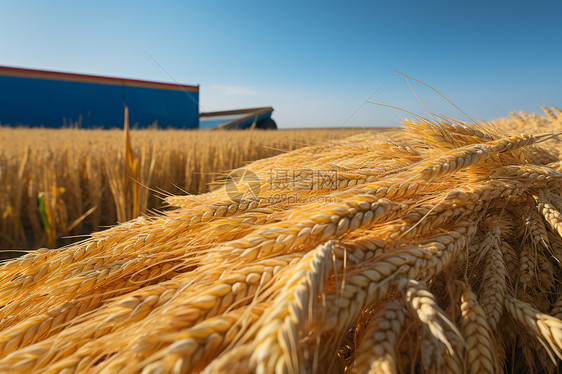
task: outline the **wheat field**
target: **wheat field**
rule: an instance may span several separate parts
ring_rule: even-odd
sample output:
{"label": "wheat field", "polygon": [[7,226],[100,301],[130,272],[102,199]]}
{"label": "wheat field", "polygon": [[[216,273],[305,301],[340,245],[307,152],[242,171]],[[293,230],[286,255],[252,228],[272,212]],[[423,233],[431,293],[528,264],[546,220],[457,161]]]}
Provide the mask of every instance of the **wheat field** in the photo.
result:
{"label": "wheat field", "polygon": [[557,372],[562,356],[562,187],[561,144],[556,135],[562,130],[562,111],[545,107],[545,116],[521,114],[484,124],[470,124],[438,116],[405,121],[402,129],[383,133],[365,133],[304,147],[249,163],[222,186],[201,195],[176,195],[165,198],[172,209],[128,220],[76,244],[54,250],[41,249],[0,265],[0,372],[11,373],[254,373],[507,373]]}
{"label": "wheat field", "polygon": [[227,172],[249,162],[327,140],[354,134],[357,129],[260,131],[130,130],[130,148],[126,148],[123,130],[48,129],[0,128],[0,194],[4,197],[0,201],[0,249],[52,248],[77,240],[64,238],[97,231],[162,207],[164,197],[170,194],[203,194]]}

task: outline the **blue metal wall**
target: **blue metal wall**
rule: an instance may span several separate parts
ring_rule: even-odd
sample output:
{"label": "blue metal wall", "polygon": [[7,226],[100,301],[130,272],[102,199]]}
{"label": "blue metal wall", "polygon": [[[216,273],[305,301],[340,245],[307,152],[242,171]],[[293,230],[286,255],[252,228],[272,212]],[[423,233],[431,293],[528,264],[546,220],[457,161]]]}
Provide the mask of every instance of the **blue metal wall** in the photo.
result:
{"label": "blue metal wall", "polygon": [[131,126],[147,127],[157,121],[160,128],[199,128],[199,114],[198,109],[199,95],[198,91],[188,91],[118,85],[76,82],[60,80],[30,78],[6,76],[0,76],[0,124],[5,125],[26,125],[30,126],[59,127],[65,124],[73,124],[81,118],[81,126],[88,128],[110,128],[123,126],[124,105],[129,106],[129,121]]}

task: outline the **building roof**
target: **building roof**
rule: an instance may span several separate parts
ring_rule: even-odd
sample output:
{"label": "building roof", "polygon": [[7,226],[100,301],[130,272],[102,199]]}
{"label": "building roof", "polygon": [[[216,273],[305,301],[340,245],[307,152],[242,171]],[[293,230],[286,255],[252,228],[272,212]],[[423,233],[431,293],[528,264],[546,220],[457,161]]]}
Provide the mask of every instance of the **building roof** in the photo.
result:
{"label": "building roof", "polygon": [[194,92],[199,92],[199,85],[188,85],[150,81],[131,79],[81,74],[30,69],[0,66],[0,76],[6,76],[27,78],[42,79],[87,83],[113,85],[121,85],[135,87],[151,88],[158,89]]}

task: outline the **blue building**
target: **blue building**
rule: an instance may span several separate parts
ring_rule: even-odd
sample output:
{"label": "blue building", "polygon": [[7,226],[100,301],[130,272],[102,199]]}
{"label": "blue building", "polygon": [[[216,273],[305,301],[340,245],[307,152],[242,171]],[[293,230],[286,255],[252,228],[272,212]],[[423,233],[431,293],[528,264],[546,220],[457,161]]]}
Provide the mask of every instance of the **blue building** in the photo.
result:
{"label": "blue building", "polygon": [[146,127],[156,123],[161,128],[199,128],[199,86],[184,85],[87,75],[6,67],[0,67],[0,125],[19,125],[52,127],[73,126],[78,122],[82,128],[103,128],[122,127],[123,121],[124,105],[129,107],[129,122],[131,126]]}

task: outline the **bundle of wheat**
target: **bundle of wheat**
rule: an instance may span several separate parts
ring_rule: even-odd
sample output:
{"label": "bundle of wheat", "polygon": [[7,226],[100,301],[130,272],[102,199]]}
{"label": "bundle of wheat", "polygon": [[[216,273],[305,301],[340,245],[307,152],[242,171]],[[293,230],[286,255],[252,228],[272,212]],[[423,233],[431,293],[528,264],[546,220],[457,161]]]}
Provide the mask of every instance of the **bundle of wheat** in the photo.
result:
{"label": "bundle of wheat", "polygon": [[177,208],[155,217],[139,218],[94,235],[82,243],[52,251],[39,250],[0,266],[0,372],[62,372],[223,373],[356,372],[446,372],[555,371],[562,357],[562,266],[562,179],[555,139],[547,135],[511,135],[491,126],[470,126],[450,119],[437,122],[423,119],[406,123],[403,130],[381,134],[366,134],[302,149],[253,163],[217,190],[204,195],[169,197],[168,202]]}

